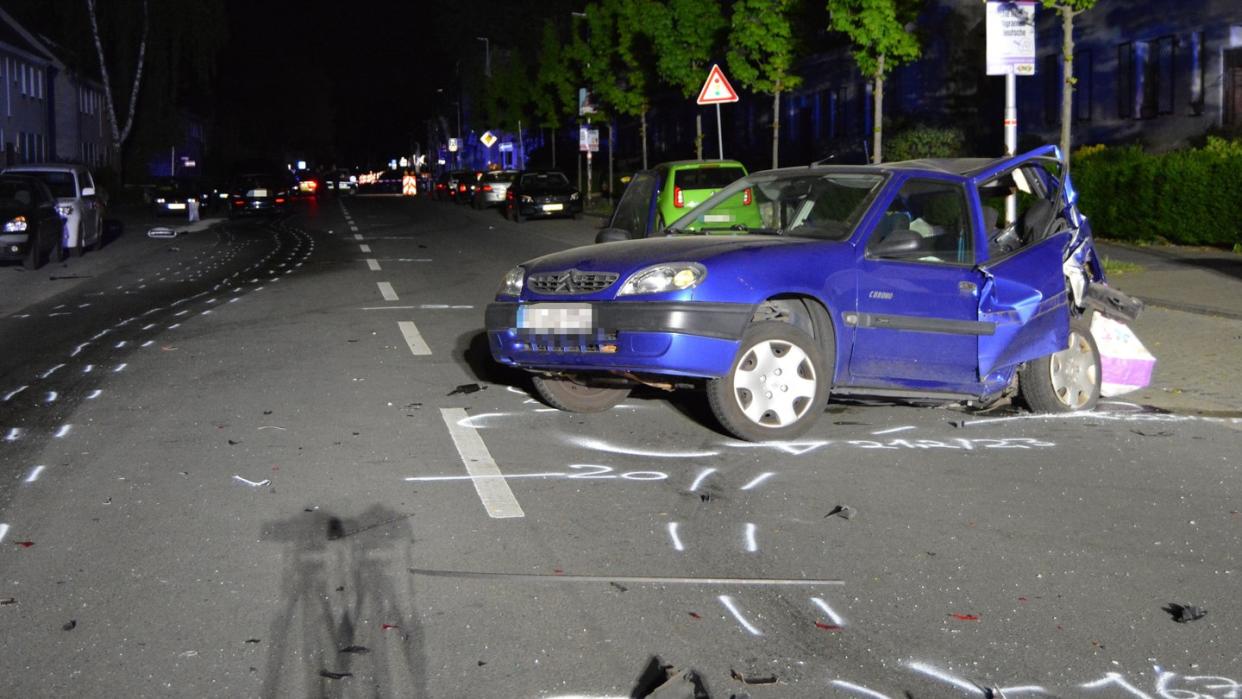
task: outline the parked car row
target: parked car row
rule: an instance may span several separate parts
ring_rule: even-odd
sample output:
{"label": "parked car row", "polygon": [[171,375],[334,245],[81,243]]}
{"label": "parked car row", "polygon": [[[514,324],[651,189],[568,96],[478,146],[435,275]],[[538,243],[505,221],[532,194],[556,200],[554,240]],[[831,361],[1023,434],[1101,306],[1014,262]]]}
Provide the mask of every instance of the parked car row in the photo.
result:
{"label": "parked car row", "polygon": [[433,198],[439,201],[450,201],[460,204],[468,204],[477,209],[498,207],[505,217],[519,223],[529,218],[559,216],[575,218],[583,212],[582,197],[563,173],[553,170],[528,170],[522,171],[506,170],[490,171],[450,170],[440,174],[433,186]]}
{"label": "parked car row", "polygon": [[0,176],[0,259],[19,260],[29,269],[38,269],[50,259],[62,260],[71,255],[80,256],[88,249],[95,250],[102,246],[106,201],[97,187],[90,170],[79,164],[26,164],[5,168]]}

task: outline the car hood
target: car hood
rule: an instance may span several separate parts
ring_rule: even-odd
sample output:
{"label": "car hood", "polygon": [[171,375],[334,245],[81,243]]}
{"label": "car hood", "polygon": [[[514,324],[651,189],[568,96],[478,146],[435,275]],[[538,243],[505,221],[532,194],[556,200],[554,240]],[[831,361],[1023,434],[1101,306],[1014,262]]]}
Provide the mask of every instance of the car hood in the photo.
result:
{"label": "car hood", "polygon": [[609,271],[627,274],[645,266],[667,262],[704,261],[723,255],[767,248],[818,243],[822,241],[761,236],[705,236],[695,235],[633,240],[583,246],[537,258],[524,263],[527,272],[548,272],[575,269],[582,271]]}

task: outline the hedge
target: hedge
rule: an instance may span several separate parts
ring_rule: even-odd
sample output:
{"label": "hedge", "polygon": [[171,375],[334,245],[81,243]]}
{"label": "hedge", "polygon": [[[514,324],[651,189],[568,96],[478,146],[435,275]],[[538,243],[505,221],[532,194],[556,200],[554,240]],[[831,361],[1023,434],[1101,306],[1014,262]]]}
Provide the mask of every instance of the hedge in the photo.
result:
{"label": "hedge", "polygon": [[1148,153],[1137,146],[1110,148],[1090,145],[1073,153],[1071,175],[1080,197],[1080,209],[1090,220],[1096,236],[1139,242],[1167,241],[1175,244],[1232,247],[1242,244],[1242,143],[1209,136],[1206,147],[1155,154]]}

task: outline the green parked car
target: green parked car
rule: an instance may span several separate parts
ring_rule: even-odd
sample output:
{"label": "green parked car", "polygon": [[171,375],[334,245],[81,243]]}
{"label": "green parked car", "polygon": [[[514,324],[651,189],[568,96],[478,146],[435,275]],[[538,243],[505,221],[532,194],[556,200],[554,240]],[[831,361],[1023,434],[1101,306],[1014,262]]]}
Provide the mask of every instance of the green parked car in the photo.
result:
{"label": "green parked car", "polygon": [[[748,173],[739,161],[727,160],[700,161],[689,160],[663,163],[652,168],[635,173],[628,184],[607,227],[611,232],[608,239],[641,238],[661,234],[668,226],[721,189]],[[716,209],[712,216],[723,219],[712,223],[749,225],[759,220],[751,192],[747,189],[735,196],[736,201]]]}

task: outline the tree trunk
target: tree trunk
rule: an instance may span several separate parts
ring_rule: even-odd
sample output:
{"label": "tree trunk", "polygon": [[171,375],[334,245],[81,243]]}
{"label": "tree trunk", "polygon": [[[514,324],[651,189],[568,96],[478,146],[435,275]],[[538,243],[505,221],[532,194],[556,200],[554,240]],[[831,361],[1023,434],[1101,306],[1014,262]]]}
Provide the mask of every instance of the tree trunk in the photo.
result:
{"label": "tree trunk", "polygon": [[773,133],[772,140],[772,169],[779,168],[779,142],[780,120],[780,98],[781,92],[778,88],[773,94],[773,120],[772,129]]}
{"label": "tree trunk", "polygon": [[614,172],[613,168],[614,158],[614,120],[610,119],[608,122],[608,195],[610,211],[616,196],[612,189],[614,181]]}
{"label": "tree trunk", "polygon": [[698,107],[696,114],[696,137],[695,141],[696,151],[696,159],[701,160],[703,159],[703,137],[701,107]]}
{"label": "tree trunk", "polygon": [[646,109],[643,109],[640,114],[640,126],[642,146],[642,167],[645,171],[648,167],[647,133]]}
{"label": "tree trunk", "polygon": [[1073,17],[1074,13],[1071,7],[1063,6],[1059,8],[1062,16],[1063,46],[1063,66],[1064,72],[1061,111],[1060,148],[1065,169],[1068,173],[1070,155],[1073,97],[1075,86],[1073,70]]}
{"label": "tree trunk", "polygon": [[878,57],[876,70],[874,74],[873,101],[874,105],[873,112],[873,164],[879,164],[883,162],[882,155],[883,98],[884,74],[884,61],[885,57],[882,52]]}
{"label": "tree trunk", "polygon": [[147,2],[143,1],[143,26],[134,78],[131,91],[126,122],[123,128],[119,126],[109,73],[103,50],[101,37],[98,26],[95,0],[86,0],[87,9],[94,41],[100,66],[101,77],[104,85],[105,101],[111,133],[112,152],[109,154],[114,171],[120,176],[123,168],[122,145],[127,139],[133,125],[144,66],[145,52],[149,27],[149,18]]}

